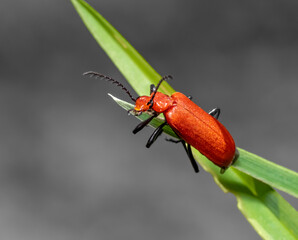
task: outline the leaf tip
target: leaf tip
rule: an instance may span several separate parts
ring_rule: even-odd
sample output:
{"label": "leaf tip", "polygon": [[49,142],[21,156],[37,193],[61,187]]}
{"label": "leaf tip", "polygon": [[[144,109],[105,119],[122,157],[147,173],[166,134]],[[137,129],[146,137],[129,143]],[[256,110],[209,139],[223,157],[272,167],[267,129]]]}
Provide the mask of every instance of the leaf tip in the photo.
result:
{"label": "leaf tip", "polygon": [[114,101],[118,100],[118,98],[114,97],[112,94],[108,93],[107,95],[111,97]]}

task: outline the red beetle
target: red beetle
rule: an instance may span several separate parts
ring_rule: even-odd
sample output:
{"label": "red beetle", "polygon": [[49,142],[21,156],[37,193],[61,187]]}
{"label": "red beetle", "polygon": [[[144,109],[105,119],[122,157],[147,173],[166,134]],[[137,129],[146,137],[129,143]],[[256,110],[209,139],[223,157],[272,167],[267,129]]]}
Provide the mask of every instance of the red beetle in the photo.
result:
{"label": "red beetle", "polygon": [[203,110],[197,105],[191,101],[191,97],[188,97],[181,93],[177,92],[174,93],[170,96],[157,91],[163,81],[172,78],[170,75],[162,78],[156,87],[152,84],[150,88],[151,96],[141,96],[136,99],[134,99],[128,90],[119,82],[107,76],[94,72],[87,72],[83,74],[103,78],[116,84],[122,88],[130,97],[135,103],[135,108],[128,111],[140,116],[144,112],[148,113],[152,116],[140,123],[133,131],[134,135],[148,125],[153,118],[157,117],[160,113],[164,114],[166,121],[157,128],[155,130],[147,142],[146,147],[149,148],[161,134],[165,125],[169,125],[179,138],[180,140],[166,139],[169,141],[177,143],[181,142],[191,162],[195,172],[199,171],[197,164],[192,154],[191,145],[204,155],[217,166],[221,167],[221,173],[223,173],[235,160],[238,156],[238,152],[235,146],[234,140],[226,128],[217,120],[221,111],[218,107],[208,113]]}

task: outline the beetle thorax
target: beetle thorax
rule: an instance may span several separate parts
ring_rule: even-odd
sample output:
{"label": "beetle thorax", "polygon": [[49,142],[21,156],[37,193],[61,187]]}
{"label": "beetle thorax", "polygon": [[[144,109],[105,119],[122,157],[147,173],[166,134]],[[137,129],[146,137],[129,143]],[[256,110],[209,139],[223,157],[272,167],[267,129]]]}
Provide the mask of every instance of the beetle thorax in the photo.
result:
{"label": "beetle thorax", "polygon": [[158,113],[161,113],[167,110],[173,104],[173,100],[169,96],[159,92],[157,92],[153,100],[153,104],[151,108],[151,106],[150,101],[153,95],[153,93],[152,92],[151,96],[141,96],[137,98],[134,110],[138,112],[144,112],[149,110],[150,109]]}
{"label": "beetle thorax", "polygon": [[157,112],[160,113],[164,112],[170,107],[173,105],[173,99],[169,96],[165,94],[158,92],[157,92],[155,96],[153,101],[153,105],[152,109]]}

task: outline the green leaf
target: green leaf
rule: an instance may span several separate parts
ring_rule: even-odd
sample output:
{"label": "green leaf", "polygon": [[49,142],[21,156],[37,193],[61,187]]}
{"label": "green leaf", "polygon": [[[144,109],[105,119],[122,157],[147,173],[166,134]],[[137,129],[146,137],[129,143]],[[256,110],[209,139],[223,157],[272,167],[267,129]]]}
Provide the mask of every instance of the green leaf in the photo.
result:
{"label": "green leaf", "polygon": [[[219,174],[219,168],[193,148],[194,157],[203,168],[213,176],[215,181],[224,192],[230,192],[234,194],[238,202],[238,207],[243,214],[263,239],[298,239],[298,214],[296,210],[269,185],[265,183],[266,181],[272,185],[297,197],[297,174],[280,166],[277,166],[255,155],[249,153],[239,148],[240,156],[234,166],[230,167],[224,174]],[[82,0],[71,0],[74,6],[85,24],[98,43],[104,50],[133,87],[139,95],[143,95],[147,94],[151,83],[156,85],[161,77],[121,35],[118,31],[113,28],[105,19],[90,6]],[[167,83],[163,83],[161,91],[169,95],[175,91]],[[127,110],[134,106],[114,97],[113,98],[116,102]],[[159,126],[164,120],[161,118],[156,118],[150,124],[154,127]],[[176,136],[168,126],[164,131],[173,137]],[[149,116],[142,114],[139,118],[143,120]]]}
{"label": "green leaf", "polygon": [[[84,1],[80,0],[73,0],[71,1],[84,23],[98,43],[107,54],[134,89],[139,95],[144,95],[149,93],[149,87],[151,83],[157,85],[161,77],[148,63],[131,45],[116,29],[88,4]],[[171,88],[168,83],[165,82],[160,86],[159,91],[169,95],[173,93],[175,90]]]}
{"label": "green leaf", "polygon": [[269,161],[261,157],[254,154],[238,148],[240,152],[240,161],[236,161],[233,165],[237,169],[250,175],[251,176],[256,178],[276,188],[294,196],[298,199],[298,173]]}

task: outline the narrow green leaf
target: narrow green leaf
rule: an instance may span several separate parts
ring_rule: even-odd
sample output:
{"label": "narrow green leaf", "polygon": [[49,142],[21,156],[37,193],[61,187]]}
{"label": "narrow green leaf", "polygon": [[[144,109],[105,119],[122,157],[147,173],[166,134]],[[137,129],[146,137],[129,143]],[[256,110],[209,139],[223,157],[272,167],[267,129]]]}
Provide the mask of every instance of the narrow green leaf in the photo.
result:
{"label": "narrow green leaf", "polygon": [[[231,192],[236,196],[238,203],[238,208],[260,235],[265,239],[298,239],[298,212],[278,193],[270,186],[240,171],[233,167],[231,167],[223,174],[217,174],[217,167],[205,157],[195,150],[194,155],[196,159],[204,168],[204,169],[212,174],[216,183],[221,187],[224,192]],[[283,235],[282,238],[275,237]]]}
{"label": "narrow green leaf", "polygon": [[[149,93],[149,87],[152,83],[156,85],[161,78],[161,77],[148,63],[131,45],[113,26],[89,5],[85,1],[79,0],[71,0],[71,1],[84,23],[98,43],[107,54],[127,80],[139,95],[145,95]],[[159,91],[169,95],[173,93],[174,89],[171,88],[168,83],[165,82],[160,86]],[[105,69],[99,69],[99,73]]]}
{"label": "narrow green leaf", "polygon": [[261,197],[256,197],[250,194],[239,192],[236,195],[238,203],[238,207],[243,214],[263,239],[297,239],[298,234],[297,227],[298,229],[297,220],[298,215],[296,211],[278,194],[272,189],[268,187],[267,191],[263,191]]}
{"label": "narrow green leaf", "polygon": [[[295,187],[289,187],[288,184],[292,182],[297,183],[297,178],[296,174],[281,167],[270,165],[259,157],[240,149],[240,156],[235,165],[231,167],[223,174],[219,174],[219,168],[193,148],[194,156],[203,168],[213,176],[215,181],[221,188],[225,192],[231,192],[236,196],[238,203],[238,207],[243,214],[259,234],[265,239],[298,239],[298,212],[288,203],[270,186],[264,183],[267,181],[273,186],[281,189],[295,196],[297,192]],[[71,0],[74,6],[85,24],[100,45],[137,92],[141,95],[148,93],[150,84],[155,84],[159,81],[160,76],[120,34],[104,18],[85,2],[81,0]],[[127,110],[134,106],[116,98],[112,97],[117,103]],[[168,84],[162,84],[161,91],[167,94],[175,92]],[[161,118],[156,118],[149,123],[154,127],[159,126],[164,120]],[[174,137],[175,135],[170,128],[164,128],[164,131]],[[279,175],[279,177],[272,176],[266,167],[268,167],[275,174]],[[143,113],[139,118],[144,119],[149,116]],[[285,179],[283,176],[288,173],[292,176]],[[259,164],[253,165],[255,161]],[[283,180],[278,180],[281,176]]]}
{"label": "narrow green leaf", "polygon": [[246,151],[238,148],[241,157],[241,161],[236,161],[233,166],[239,170],[248,174],[251,176],[256,178],[276,188],[294,196],[298,199],[298,173],[269,161],[261,157]]}

